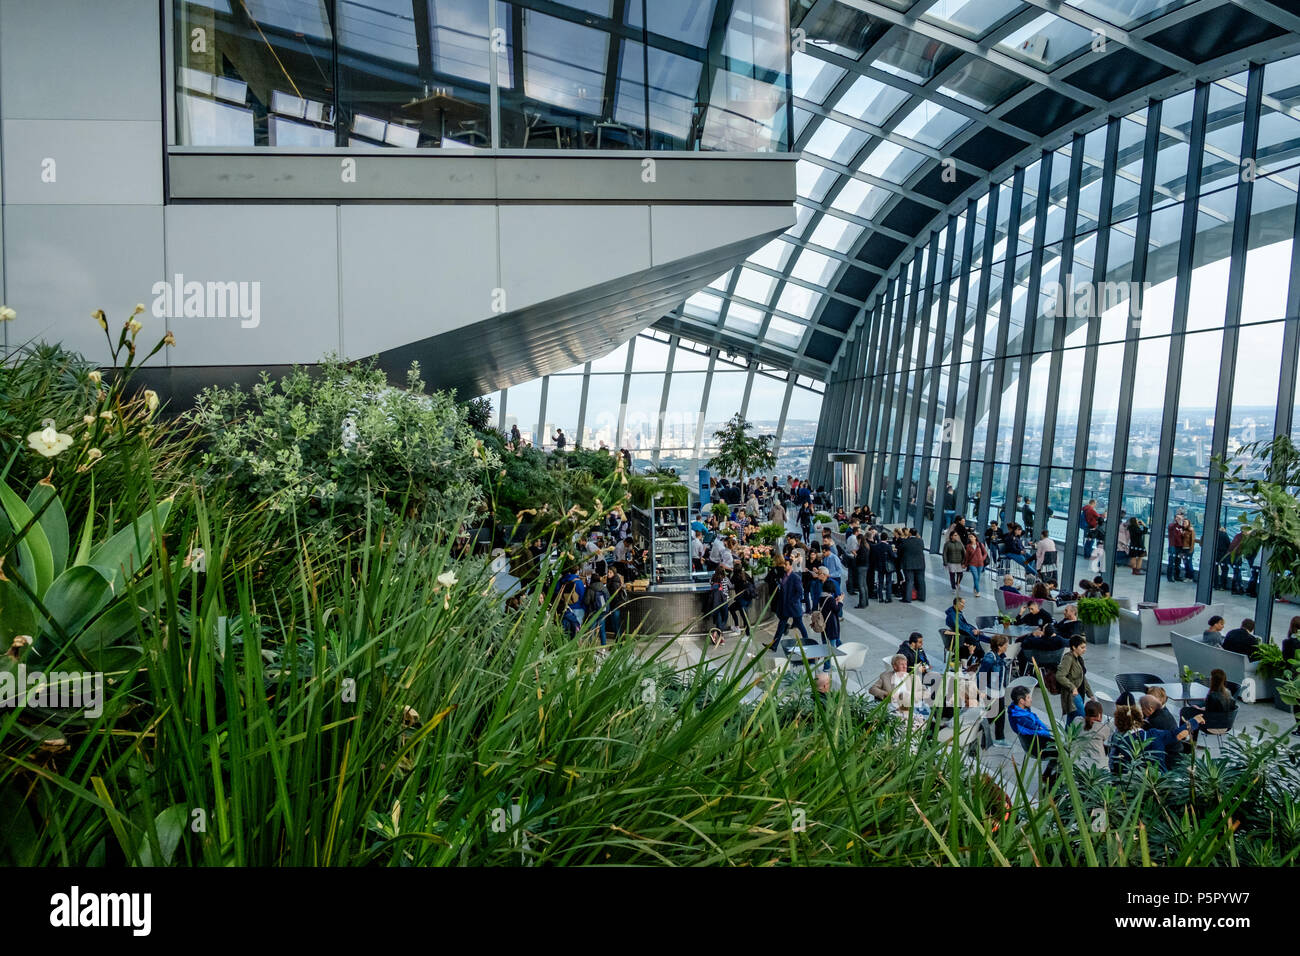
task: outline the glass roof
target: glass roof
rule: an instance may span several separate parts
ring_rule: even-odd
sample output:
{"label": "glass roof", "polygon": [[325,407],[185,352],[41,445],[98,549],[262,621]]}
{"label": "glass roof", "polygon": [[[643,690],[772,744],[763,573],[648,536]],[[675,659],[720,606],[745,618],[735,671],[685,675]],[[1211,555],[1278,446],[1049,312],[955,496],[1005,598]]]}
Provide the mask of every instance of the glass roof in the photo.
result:
{"label": "glass roof", "polygon": [[[1048,189],[1047,241],[1062,230],[1071,132],[1085,132],[1079,221],[1096,220],[1106,117],[1124,103],[1115,205],[1131,206],[1140,183],[1126,177],[1126,166],[1139,168],[1146,121],[1141,108],[1148,98],[1168,96],[1161,119],[1161,137],[1174,143],[1187,141],[1192,114],[1188,78],[1212,80],[1205,180],[1234,175],[1241,144],[1215,138],[1243,108],[1245,77],[1223,76],[1249,49],[1252,60],[1276,60],[1297,40],[1289,13],[1277,26],[1266,2],[1242,5],[1222,0],[790,0],[795,133],[797,197],[795,226],[751,255],[746,263],[657,323],[660,328],[709,344],[731,346],[775,365],[823,379],[885,276],[951,214],[963,213],[966,196],[986,193],[992,174],[1006,180],[1014,163],[1025,167],[1021,227],[1031,228],[1039,189]],[[1271,72],[1260,124],[1260,156],[1294,148],[1300,129],[1300,57],[1295,66]],[[1177,151],[1161,152],[1170,169],[1156,187],[1155,209],[1182,199]],[[999,199],[997,249],[1005,249],[1010,185]],[[585,52],[577,37],[557,70],[581,71]],[[683,27],[697,4],[682,0],[663,4]],[[1039,149],[1055,150],[1050,183],[1039,183]],[[982,198],[975,221],[983,227],[987,202]],[[961,250],[964,221],[959,221],[954,248]]]}

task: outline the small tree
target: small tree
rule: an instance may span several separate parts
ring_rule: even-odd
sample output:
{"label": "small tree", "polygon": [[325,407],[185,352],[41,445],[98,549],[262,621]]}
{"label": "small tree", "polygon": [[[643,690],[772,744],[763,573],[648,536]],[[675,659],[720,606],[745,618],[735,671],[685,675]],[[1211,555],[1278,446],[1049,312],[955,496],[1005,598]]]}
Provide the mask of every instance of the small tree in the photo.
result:
{"label": "small tree", "polygon": [[1264,548],[1264,562],[1272,574],[1273,590],[1277,595],[1290,596],[1300,594],[1300,502],[1295,494],[1300,485],[1300,451],[1285,434],[1269,442],[1248,444],[1240,449],[1231,465],[1216,457],[1214,464],[1217,476],[1224,486],[1245,498],[1257,511],[1252,521],[1243,521],[1239,553],[1248,559]]}
{"label": "small tree", "polygon": [[737,475],[742,486],[746,475],[776,468],[776,457],[772,447],[775,442],[775,435],[761,435],[751,436],[748,432],[753,426],[737,412],[722,428],[714,433],[718,446],[718,453],[708,461],[708,467],[725,475]]}

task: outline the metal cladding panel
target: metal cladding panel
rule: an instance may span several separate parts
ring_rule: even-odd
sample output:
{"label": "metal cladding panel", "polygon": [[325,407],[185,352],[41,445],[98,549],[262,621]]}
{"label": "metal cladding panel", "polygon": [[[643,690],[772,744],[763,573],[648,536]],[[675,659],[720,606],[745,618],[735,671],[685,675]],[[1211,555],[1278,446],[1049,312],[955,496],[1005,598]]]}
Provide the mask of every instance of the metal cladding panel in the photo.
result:
{"label": "metal cladding panel", "polygon": [[[6,119],[120,120],[159,121],[161,116],[161,73],[158,66],[160,4],[155,0],[112,0],[106,3],[83,0],[0,0],[0,116]],[[156,153],[161,141],[156,133],[151,141]]]}
{"label": "metal cladding panel", "polygon": [[[104,333],[91,317],[92,310],[103,309],[112,323],[114,335],[139,302],[149,306],[149,289],[163,274],[163,208],[159,206],[57,205],[18,205],[6,207],[4,215],[6,278],[5,303],[18,311],[18,320],[6,324],[10,347],[40,339],[83,352],[91,360],[109,362]],[[145,337],[152,343],[163,333],[160,319],[146,326]]]}

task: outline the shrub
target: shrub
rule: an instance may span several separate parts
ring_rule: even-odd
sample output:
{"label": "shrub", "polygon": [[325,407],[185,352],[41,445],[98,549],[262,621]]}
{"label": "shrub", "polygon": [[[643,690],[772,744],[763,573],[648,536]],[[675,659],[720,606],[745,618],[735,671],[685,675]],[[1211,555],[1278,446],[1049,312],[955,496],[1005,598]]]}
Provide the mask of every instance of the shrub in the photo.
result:
{"label": "shrub", "polygon": [[393,388],[372,362],[350,365],[328,358],[314,374],[296,367],[276,384],[266,376],[248,392],[236,387],[205,389],[189,417],[205,443],[198,478],[205,490],[219,485],[251,507],[264,508],[267,535],[294,524],[303,529],[326,528],[336,534],[350,534],[362,528],[368,515],[405,519],[418,529],[454,525],[480,494],[483,469],[499,464],[467,425],[465,409],[444,392],[424,393],[417,364],[412,366],[406,390]]}
{"label": "shrub", "polygon": [[484,432],[492,429],[492,403],[486,396],[467,401],[464,405],[466,412],[466,423],[477,432]]}

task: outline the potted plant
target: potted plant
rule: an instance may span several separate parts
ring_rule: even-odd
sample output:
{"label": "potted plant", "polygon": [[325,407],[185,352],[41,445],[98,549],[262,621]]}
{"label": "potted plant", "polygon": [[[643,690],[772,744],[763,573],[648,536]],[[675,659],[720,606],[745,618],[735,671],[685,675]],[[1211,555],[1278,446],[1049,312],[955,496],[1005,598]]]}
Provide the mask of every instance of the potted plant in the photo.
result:
{"label": "potted plant", "polygon": [[1014,623],[1014,619],[1010,616],[1006,614],[998,614],[997,619],[999,624],[1002,628],[1002,633],[1009,636],[1009,628]]}
{"label": "potted plant", "polygon": [[1300,668],[1300,662],[1284,660],[1280,646],[1270,643],[1262,643],[1252,652],[1252,658],[1258,665],[1257,672],[1260,679],[1259,699],[1273,698],[1274,706],[1281,710],[1288,711],[1292,708],[1282,700],[1278,692],[1279,685]]}
{"label": "potted plant", "polygon": [[725,501],[716,501],[711,504],[712,514],[720,520],[726,520],[730,514],[730,507]]}
{"label": "potted plant", "polygon": [[819,528],[824,525],[829,524],[833,518],[829,513],[823,512],[816,512],[814,515],[814,522]]}
{"label": "potted plant", "polygon": [[1113,598],[1105,597],[1096,598],[1080,598],[1077,603],[1078,615],[1088,641],[1093,644],[1108,644],[1111,626],[1119,618],[1119,605]]}
{"label": "potted plant", "polygon": [[1206,680],[1206,676],[1199,672],[1192,670],[1190,666],[1184,665],[1179,677],[1185,698],[1191,699],[1191,684],[1199,682],[1204,683]]}
{"label": "potted plant", "polygon": [[1275,705],[1282,709],[1294,710],[1300,703],[1300,671],[1292,671],[1285,680],[1279,682],[1276,687]]}

